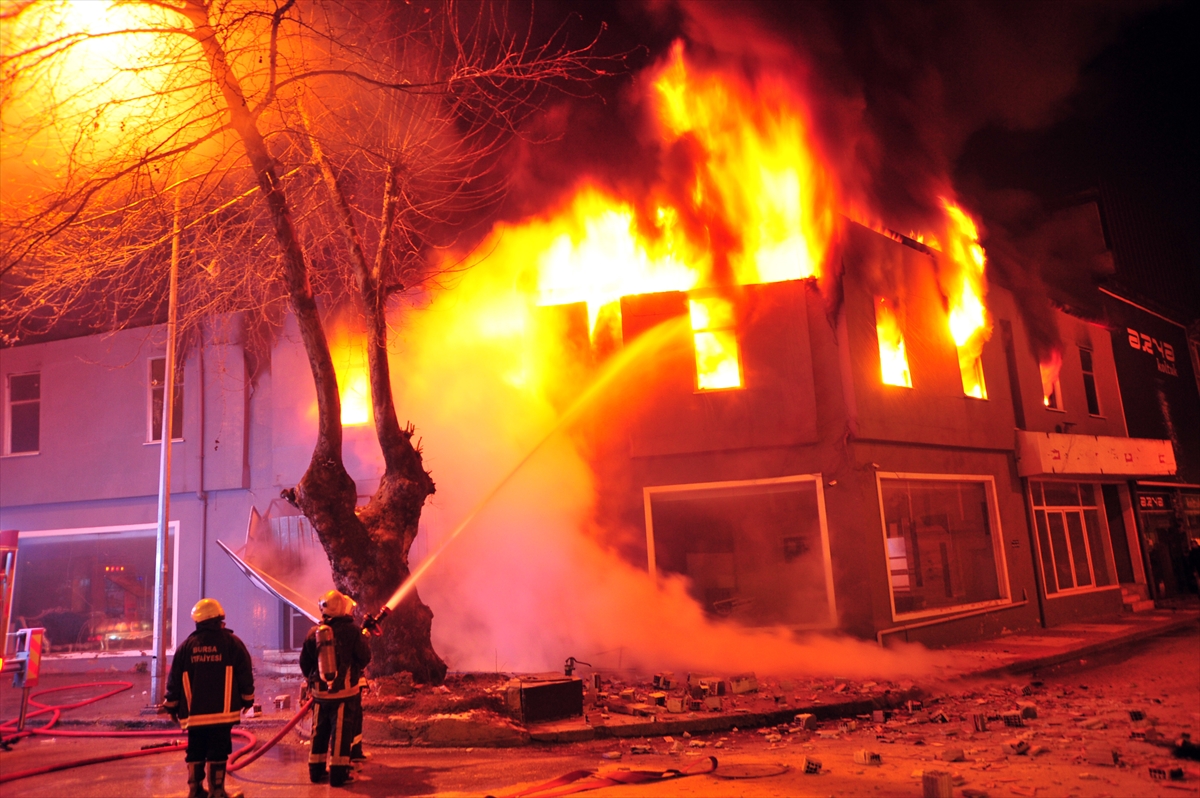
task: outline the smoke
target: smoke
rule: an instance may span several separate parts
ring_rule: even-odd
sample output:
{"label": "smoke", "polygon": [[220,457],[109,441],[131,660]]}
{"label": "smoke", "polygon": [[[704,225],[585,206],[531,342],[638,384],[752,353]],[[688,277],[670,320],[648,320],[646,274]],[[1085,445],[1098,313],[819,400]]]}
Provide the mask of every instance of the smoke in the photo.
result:
{"label": "smoke", "polygon": [[[709,620],[677,577],[655,581],[602,544],[592,525],[595,496],[594,474],[568,434],[552,439],[433,564],[417,590],[434,611],[433,644],[454,669],[537,671],[558,669],[569,655],[601,667],[762,672],[855,676],[923,673],[930,662],[920,650],[882,650],[872,642],[814,637],[800,642],[784,629],[750,630]],[[549,398],[568,366],[562,333],[550,315],[538,312],[529,284],[530,250],[517,232],[502,227],[486,248],[490,255],[418,312],[396,315],[394,370],[398,406],[420,421],[423,455],[439,486],[425,511],[414,554],[436,550],[449,532],[559,419]]]}

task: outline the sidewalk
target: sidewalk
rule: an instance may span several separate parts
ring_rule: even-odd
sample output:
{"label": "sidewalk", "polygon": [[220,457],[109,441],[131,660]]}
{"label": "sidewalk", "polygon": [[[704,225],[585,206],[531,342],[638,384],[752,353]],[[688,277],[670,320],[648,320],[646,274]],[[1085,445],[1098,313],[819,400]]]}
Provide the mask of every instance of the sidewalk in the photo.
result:
{"label": "sidewalk", "polygon": [[[529,742],[555,744],[606,738],[648,737],[768,727],[792,722],[798,714],[812,714],[817,721],[865,716],[906,706],[907,702],[933,699],[965,682],[1034,673],[1056,665],[1081,660],[1190,627],[1200,633],[1200,612],[1191,609],[1122,615],[1102,622],[1072,624],[949,647],[938,651],[946,665],[924,683],[859,682],[833,679],[781,680],[759,674],[759,692],[727,697],[721,710],[670,714],[660,707],[650,707],[643,715],[606,713],[589,706],[584,717],[522,726],[489,709],[481,697],[492,697],[490,707],[501,705],[503,675],[461,674],[450,688],[419,689],[444,694],[445,704],[435,709],[417,709],[429,702],[415,702],[408,715],[368,711],[363,735],[369,744],[384,746],[428,745],[452,747],[524,745]],[[44,674],[39,689],[102,681],[132,681],[134,689],[66,713],[59,723],[60,728],[177,729],[167,718],[143,713],[149,680],[145,674],[109,672],[98,673]],[[298,705],[294,694],[291,709],[275,711],[272,696],[300,690],[296,678],[261,678],[258,693],[266,714],[242,724],[249,730],[273,731],[292,717]],[[0,717],[15,717],[19,691],[0,684]],[[635,679],[626,674],[611,674],[618,685],[647,692],[648,679]],[[47,701],[78,700],[75,691],[45,697]]]}
{"label": "sidewalk", "polygon": [[1163,610],[1122,615],[1108,622],[1078,623],[1005,636],[985,641],[957,645],[943,650],[954,653],[954,659],[962,671],[961,678],[986,678],[1033,673],[1041,669],[1117,649],[1197,624],[1200,612],[1188,609],[1179,611]]}

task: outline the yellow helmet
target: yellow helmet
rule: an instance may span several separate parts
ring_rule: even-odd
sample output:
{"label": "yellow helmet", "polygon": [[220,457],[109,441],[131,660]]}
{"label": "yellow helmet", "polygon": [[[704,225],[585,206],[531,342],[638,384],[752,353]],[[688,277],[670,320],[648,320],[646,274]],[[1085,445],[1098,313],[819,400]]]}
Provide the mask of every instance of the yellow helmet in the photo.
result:
{"label": "yellow helmet", "polygon": [[215,618],[223,618],[225,615],[223,608],[217,600],[209,598],[204,598],[195,604],[191,611],[191,618],[197,623]]}
{"label": "yellow helmet", "polygon": [[332,618],[352,615],[357,604],[354,600],[335,589],[327,592],[318,600],[318,606],[323,616]]}

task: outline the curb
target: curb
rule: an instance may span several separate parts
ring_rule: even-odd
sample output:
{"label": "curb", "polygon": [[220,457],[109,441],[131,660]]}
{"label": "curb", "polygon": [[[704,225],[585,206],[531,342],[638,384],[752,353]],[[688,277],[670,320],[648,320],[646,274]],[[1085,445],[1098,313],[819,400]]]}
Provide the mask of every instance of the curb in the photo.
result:
{"label": "curb", "polygon": [[1016,661],[1005,665],[967,673],[956,678],[961,680],[1025,674],[1080,658],[1109,651],[1164,635],[1197,624],[1200,618],[1193,616],[1165,622],[1152,628],[1139,630],[1122,635],[1053,654]]}
{"label": "curb", "polygon": [[874,711],[898,708],[908,701],[921,699],[927,694],[919,688],[913,688],[905,691],[889,692],[879,696],[835,703],[800,706],[766,712],[722,713],[704,717],[684,718],[673,720],[636,722],[565,729],[545,728],[554,724],[528,727],[532,743],[570,743],[605,738],[622,738],[656,736],[690,733],[724,731],[734,728],[757,728],[789,723],[799,714],[813,714],[819,721],[868,714]]}

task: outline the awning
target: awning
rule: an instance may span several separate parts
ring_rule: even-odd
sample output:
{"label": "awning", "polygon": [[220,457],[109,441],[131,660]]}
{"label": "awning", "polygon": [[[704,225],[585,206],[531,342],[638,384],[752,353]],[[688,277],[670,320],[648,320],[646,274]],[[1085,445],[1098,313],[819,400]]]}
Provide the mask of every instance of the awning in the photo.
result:
{"label": "awning", "polygon": [[220,540],[216,541],[238,568],[256,587],[288,604],[314,622],[319,622],[321,616],[316,599],[333,587],[333,580],[327,557],[307,519],[292,507],[276,499],[263,515],[251,507],[244,544],[234,547]]}
{"label": "awning", "polygon": [[1130,438],[1025,431],[1016,430],[1016,452],[1018,472],[1021,477],[1049,475],[1098,476],[1167,476],[1176,474],[1176,463],[1173,447],[1169,440]]}
{"label": "awning", "polygon": [[217,540],[217,544],[226,552],[236,565],[256,587],[287,603],[314,622],[319,624],[321,617],[315,598],[303,596],[285,585],[281,582],[263,571],[249,564],[224,542]]}

